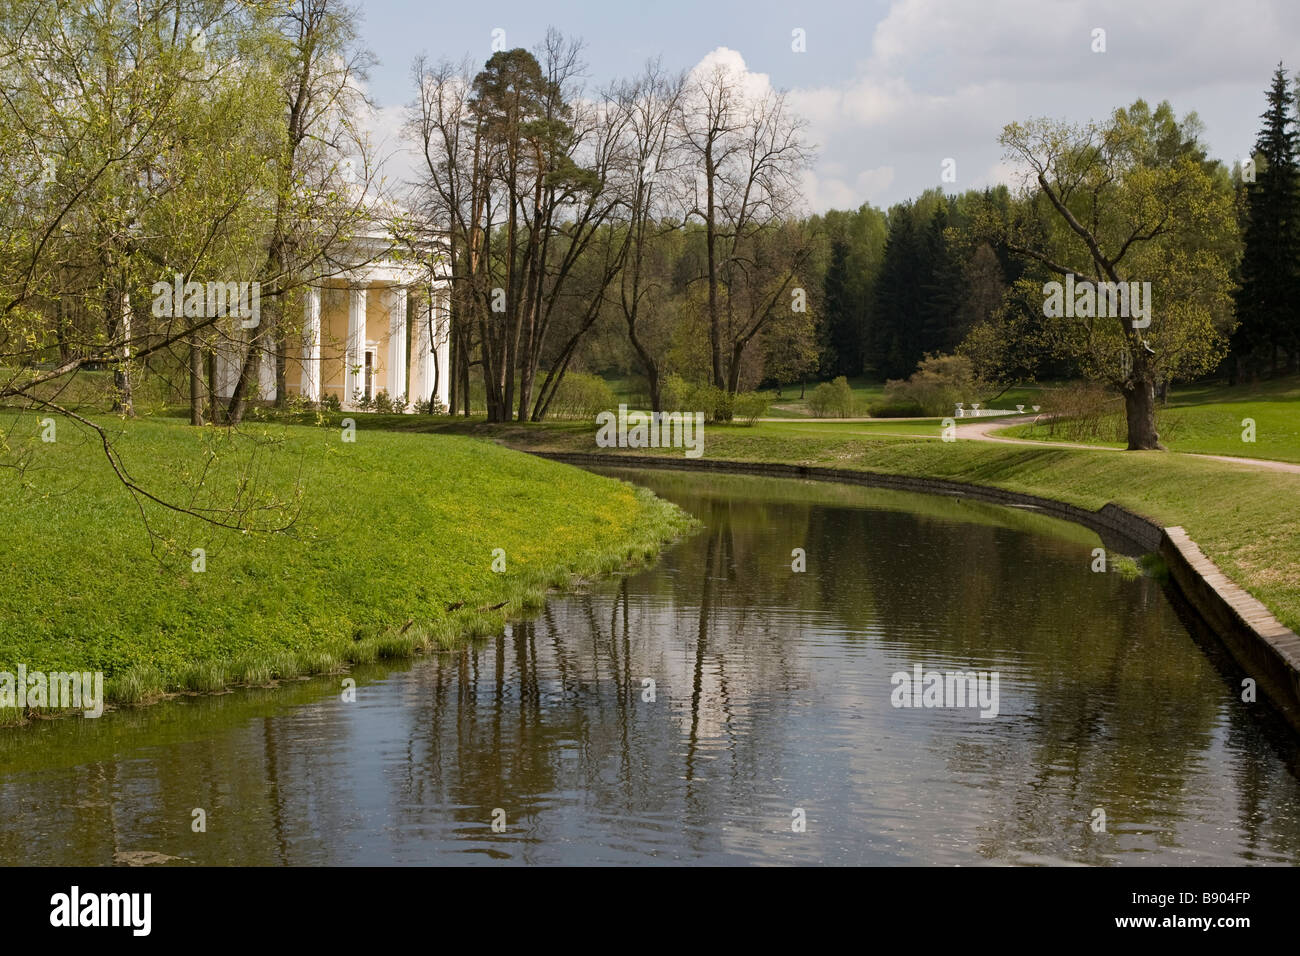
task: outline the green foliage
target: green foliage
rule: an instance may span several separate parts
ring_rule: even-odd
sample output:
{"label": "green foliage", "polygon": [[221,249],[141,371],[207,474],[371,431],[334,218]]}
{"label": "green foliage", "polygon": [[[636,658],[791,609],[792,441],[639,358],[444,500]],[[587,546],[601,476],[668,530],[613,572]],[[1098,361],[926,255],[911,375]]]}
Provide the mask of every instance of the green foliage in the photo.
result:
{"label": "green foliage", "polygon": [[915,372],[905,380],[890,380],[885,387],[885,402],[891,404],[919,407],[928,415],[935,416],[953,414],[957,402],[970,400],[978,386],[974,376],[970,360],[962,355],[927,355],[919,363]]}
{"label": "green foliage", "polygon": [[[1129,107],[1116,110],[1106,122],[1079,125],[1042,118],[1008,125],[1000,138],[1009,156],[1031,174],[1024,194],[992,230],[1034,267],[1014,293],[1050,338],[1055,352],[1074,361],[1083,375],[1124,388],[1138,388],[1138,383],[1183,380],[1208,372],[1222,359],[1232,326],[1231,273],[1238,242],[1229,181],[1219,164],[1206,159],[1195,113],[1178,120],[1168,102],[1152,109],[1140,99]],[[1136,334],[1129,317],[1051,318],[1043,317],[1044,281],[1063,279],[1057,270],[1044,267],[1043,258],[1091,282],[1111,279],[1096,259],[1099,253],[1120,281],[1150,282],[1153,299],[1151,324]],[[1040,172],[1048,185],[1044,190],[1036,180]],[[1066,211],[1086,236],[1066,220]]]}
{"label": "green foliage", "polygon": [[852,389],[845,376],[838,376],[832,382],[820,384],[814,388],[808,400],[809,407],[815,417],[852,417],[857,409],[857,403]]}
{"label": "green foliage", "polygon": [[762,392],[738,393],[734,398],[733,405],[733,418],[747,425],[752,425],[756,420],[766,414],[771,400],[769,394]]}
{"label": "green foliage", "polygon": [[706,382],[697,384],[687,382],[677,375],[669,375],[665,381],[661,393],[663,409],[667,411],[704,412],[706,422],[730,421],[733,417],[735,396],[723,389]]}
{"label": "green foliage", "polygon": [[447,408],[445,404],[439,400],[435,399],[421,399],[413,403],[412,408],[415,414],[420,415],[443,415],[447,414]]}
{"label": "green foliage", "polygon": [[559,385],[548,409],[547,416],[557,419],[593,420],[600,411],[614,411],[619,403],[613,387],[604,379],[596,375],[572,371],[565,374]]}

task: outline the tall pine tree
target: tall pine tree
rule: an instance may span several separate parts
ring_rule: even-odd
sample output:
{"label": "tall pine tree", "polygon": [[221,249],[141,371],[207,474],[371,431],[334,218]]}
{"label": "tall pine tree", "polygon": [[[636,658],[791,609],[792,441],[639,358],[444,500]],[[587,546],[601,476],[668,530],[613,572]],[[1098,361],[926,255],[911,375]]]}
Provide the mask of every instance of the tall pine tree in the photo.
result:
{"label": "tall pine tree", "polygon": [[1297,148],[1300,143],[1286,72],[1279,62],[1268,95],[1268,106],[1255,149],[1255,182],[1246,184],[1247,202],[1243,233],[1244,245],[1236,303],[1239,326],[1231,341],[1237,362],[1266,355],[1276,372],[1280,351],[1285,351],[1293,369],[1300,354],[1300,322],[1296,311],[1300,303],[1300,169],[1297,165]]}
{"label": "tall pine tree", "polygon": [[856,301],[849,288],[848,256],[850,248],[845,240],[837,238],[832,242],[830,263],[824,282],[824,318],[826,333],[826,370],[832,378],[839,375],[856,376],[862,372],[862,327],[863,317]]}

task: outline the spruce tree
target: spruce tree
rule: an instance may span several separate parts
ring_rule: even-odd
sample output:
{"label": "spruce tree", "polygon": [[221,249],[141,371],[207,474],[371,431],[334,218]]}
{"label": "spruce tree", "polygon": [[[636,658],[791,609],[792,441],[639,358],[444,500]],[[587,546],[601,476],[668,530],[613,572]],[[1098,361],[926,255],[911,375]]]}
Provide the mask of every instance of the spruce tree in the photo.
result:
{"label": "spruce tree", "polygon": [[862,369],[861,314],[849,289],[848,259],[849,247],[845,240],[837,238],[832,242],[830,263],[824,282],[824,311],[827,340],[826,358],[829,377],[859,375]]}
{"label": "spruce tree", "polygon": [[1233,350],[1238,360],[1266,354],[1275,368],[1280,350],[1286,350],[1293,368],[1300,353],[1300,323],[1295,312],[1300,302],[1300,169],[1297,165],[1297,150],[1300,140],[1285,70],[1279,63],[1268,93],[1268,109],[1261,115],[1264,122],[1255,146],[1255,182],[1246,184],[1246,214],[1243,232],[1244,246],[1236,301],[1239,326],[1233,338]]}

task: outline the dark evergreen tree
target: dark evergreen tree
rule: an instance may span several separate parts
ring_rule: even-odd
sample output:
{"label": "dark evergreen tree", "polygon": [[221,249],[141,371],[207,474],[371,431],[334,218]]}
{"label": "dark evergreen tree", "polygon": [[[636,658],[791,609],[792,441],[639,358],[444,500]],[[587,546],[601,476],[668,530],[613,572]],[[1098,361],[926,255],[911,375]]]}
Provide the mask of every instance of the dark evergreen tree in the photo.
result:
{"label": "dark evergreen tree", "polygon": [[920,312],[919,278],[928,272],[928,257],[924,242],[919,240],[913,203],[907,202],[890,210],[889,231],[876,288],[869,342],[868,363],[873,374],[883,378],[901,378],[911,373],[919,353],[918,321]]}
{"label": "dark evergreen tree", "polygon": [[922,277],[918,338],[919,351],[912,363],[913,367],[926,353],[951,353],[964,336],[968,322],[964,319],[965,291],[965,263],[957,242],[950,234],[951,214],[947,202],[937,206],[928,226],[925,242],[927,272]]}
{"label": "dark evergreen tree", "polygon": [[822,370],[827,377],[860,375],[862,368],[862,311],[851,290],[848,266],[849,244],[841,238],[832,241],[830,262],[824,282],[824,324],[826,332],[825,362]]}
{"label": "dark evergreen tree", "polygon": [[1300,169],[1297,165],[1298,138],[1294,111],[1285,71],[1279,63],[1268,93],[1268,108],[1262,116],[1264,123],[1255,146],[1255,182],[1246,184],[1246,211],[1243,232],[1244,244],[1236,302],[1239,325],[1231,343],[1238,362],[1265,355],[1276,370],[1280,351],[1286,350],[1293,368],[1300,353],[1300,319],[1296,318],[1300,300]]}

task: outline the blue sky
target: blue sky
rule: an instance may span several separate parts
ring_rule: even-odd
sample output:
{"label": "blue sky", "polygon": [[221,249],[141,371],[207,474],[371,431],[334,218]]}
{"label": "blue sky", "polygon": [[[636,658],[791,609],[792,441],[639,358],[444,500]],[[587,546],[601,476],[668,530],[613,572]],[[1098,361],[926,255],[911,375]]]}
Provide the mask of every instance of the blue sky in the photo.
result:
{"label": "blue sky", "polygon": [[[362,0],[362,36],[381,62],[372,72],[370,91],[382,110],[373,125],[386,152],[395,149],[401,109],[412,97],[410,66],[415,56],[487,59],[493,28],[505,29],[508,46],[534,47],[550,25],[583,38],[593,87],[636,72],[646,59],[658,56],[672,69],[690,69],[707,57],[724,59],[791,93],[791,103],[806,119],[819,156],[803,183],[808,209],[852,208],[866,201],[884,207],[937,185],[959,190],[1015,180],[995,141],[1004,123],[1041,114],[1085,122],[1141,96],[1152,102],[1168,98],[1180,115],[1194,109],[1202,119],[1212,154],[1229,162],[1250,152],[1273,66],[1280,60],[1300,68],[1300,5],[1291,0],[1094,0],[870,0],[866,2],[608,2],[429,4],[393,0]],[[409,166],[399,152],[385,168],[391,180],[403,179]],[[940,183],[941,164],[950,157],[956,161],[957,182]],[[791,35],[796,27],[805,31],[807,52],[792,52]],[[1105,29],[1105,52],[1094,52],[1093,30]]]}

